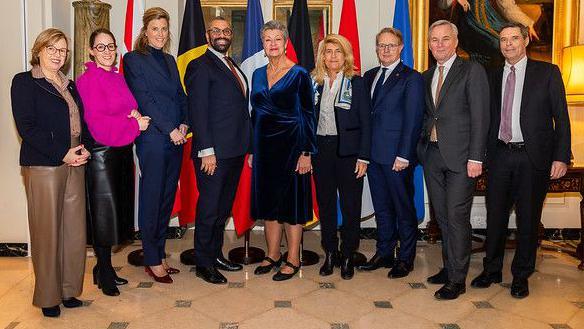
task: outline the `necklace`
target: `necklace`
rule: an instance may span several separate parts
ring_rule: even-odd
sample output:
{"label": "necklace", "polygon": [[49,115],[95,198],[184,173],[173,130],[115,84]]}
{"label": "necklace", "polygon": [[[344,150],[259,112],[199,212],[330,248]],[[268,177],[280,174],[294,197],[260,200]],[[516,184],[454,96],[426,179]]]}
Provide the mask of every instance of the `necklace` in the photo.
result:
{"label": "necklace", "polygon": [[273,75],[274,73],[274,75],[280,72],[282,69],[281,67],[277,67],[271,63],[269,63],[269,69],[270,67]]}

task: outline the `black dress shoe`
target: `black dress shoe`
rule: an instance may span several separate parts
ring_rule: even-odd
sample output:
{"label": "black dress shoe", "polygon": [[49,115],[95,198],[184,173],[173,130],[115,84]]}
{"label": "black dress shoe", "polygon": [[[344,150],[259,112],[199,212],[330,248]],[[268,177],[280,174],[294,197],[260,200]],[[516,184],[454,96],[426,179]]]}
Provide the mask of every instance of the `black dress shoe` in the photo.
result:
{"label": "black dress shoe", "polygon": [[471,285],[474,288],[486,288],[490,287],[490,285],[494,283],[498,283],[502,282],[502,272],[490,273],[484,271],[478,276],[472,280]]}
{"label": "black dress shoe", "polygon": [[357,267],[359,270],[364,271],[372,271],[382,267],[387,268],[391,268],[394,264],[394,258],[393,256],[389,256],[383,257],[379,255],[376,253],[369,261],[364,264]]}
{"label": "black dress shoe", "polygon": [[446,269],[444,268],[442,268],[438,273],[434,275],[427,278],[427,282],[431,284],[446,284],[448,281],[448,274]]}
{"label": "black dress shoe", "polygon": [[81,307],[83,304],[84,303],[80,300],[74,297],[72,297],[70,298],[61,300],[64,307],[69,308],[74,308]]}
{"label": "black dress shoe", "polygon": [[511,296],[515,298],[521,299],[526,297],[529,295],[529,291],[528,280],[523,278],[513,278],[513,280],[511,286]]}
{"label": "black dress shoe", "polygon": [[349,257],[343,256],[341,262],[341,275],[342,279],[347,280],[351,280],[354,275],[354,268],[353,257],[351,256]]}
{"label": "black dress shoe", "polygon": [[219,257],[215,259],[215,268],[219,270],[230,271],[239,271],[243,269],[243,265],[235,263],[230,261],[222,256]]}
{"label": "black dress shoe", "polygon": [[262,265],[258,266],[254,271],[254,274],[259,275],[266,274],[270,272],[274,269],[278,269],[281,265],[282,261],[282,255],[280,255],[280,258],[276,261],[266,256],[263,260],[268,262],[268,265]]}
{"label": "black dress shoe", "polygon": [[214,267],[201,267],[197,266],[195,272],[196,276],[201,278],[205,281],[214,284],[223,284],[227,283],[227,279]]}
{"label": "black dress shoe", "polygon": [[413,265],[408,264],[404,261],[398,261],[392,268],[389,272],[388,277],[393,279],[407,277],[413,269]]}
{"label": "black dress shoe", "polygon": [[45,317],[59,317],[60,315],[60,309],[59,305],[55,305],[57,306],[49,307],[44,307],[42,308],[42,312]]}
{"label": "black dress shoe", "polygon": [[439,300],[453,300],[458,298],[462,294],[466,292],[465,284],[459,283],[448,282],[435,293],[434,297]]}
{"label": "black dress shoe", "polygon": [[285,261],[286,266],[287,266],[293,269],[293,273],[282,273],[280,269],[273,277],[272,276],[273,281],[283,281],[288,280],[295,276],[298,272],[300,268],[300,266],[296,266],[291,263],[287,261]]}
{"label": "black dress shoe", "polygon": [[326,252],[325,255],[325,260],[319,272],[320,276],[327,276],[333,274],[334,268],[336,266],[338,267],[340,263],[339,256],[339,252],[337,251],[333,251],[335,252]]}

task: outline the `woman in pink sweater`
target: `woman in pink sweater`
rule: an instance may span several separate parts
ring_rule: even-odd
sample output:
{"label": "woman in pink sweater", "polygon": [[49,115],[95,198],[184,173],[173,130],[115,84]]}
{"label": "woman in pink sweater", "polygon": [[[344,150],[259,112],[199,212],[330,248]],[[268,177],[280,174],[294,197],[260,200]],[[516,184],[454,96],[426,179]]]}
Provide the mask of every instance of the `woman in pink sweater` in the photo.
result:
{"label": "woman in pink sweater", "polygon": [[120,295],[117,285],[127,284],[127,280],[118,277],[113,268],[111,261],[111,246],[120,244],[131,238],[133,231],[134,178],[132,146],[135,138],[144,130],[148,128],[150,117],[141,116],[137,109],[137,103],[125,82],[123,75],[119,74],[115,66],[117,46],[113,35],[108,29],[98,29],[91,34],[89,41],[91,62],[86,63],[86,71],[77,79],[77,86],[85,108],[84,119],[95,142],[95,148],[87,167],[86,180],[88,195],[87,204],[88,238],[92,239],[97,262],[93,270],[94,281],[105,295],[114,296]]}

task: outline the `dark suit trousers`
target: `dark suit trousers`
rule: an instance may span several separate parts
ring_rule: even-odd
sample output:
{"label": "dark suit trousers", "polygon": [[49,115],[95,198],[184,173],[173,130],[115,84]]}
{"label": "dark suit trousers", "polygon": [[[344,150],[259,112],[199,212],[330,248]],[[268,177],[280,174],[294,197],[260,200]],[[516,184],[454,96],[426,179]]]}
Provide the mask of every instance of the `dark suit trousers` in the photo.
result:
{"label": "dark suit trousers", "polygon": [[195,222],[195,238],[194,245],[196,266],[205,267],[212,267],[216,258],[222,255],[222,250],[224,235],[224,230],[226,221],[230,216],[240,177],[244,160],[244,156],[239,156],[234,158],[222,159],[217,159],[217,166],[214,175],[207,175],[201,171],[201,158],[196,158],[194,162],[197,182],[197,186],[199,193]]}
{"label": "dark suit trousers", "polygon": [[538,170],[534,168],[525,149],[511,150],[499,144],[494,154],[490,155],[487,190],[487,225],[486,256],[484,260],[484,270],[490,273],[502,271],[510,209],[515,204],[517,231],[517,247],[511,268],[514,277],[527,278],[534,272],[536,259],[538,231],[543,204],[548,189],[550,169]]}
{"label": "dark suit trousers", "polygon": [[427,149],[424,165],[424,174],[431,203],[442,234],[442,253],[444,266],[448,273],[448,278],[451,282],[464,284],[468,272],[471,250],[471,238],[472,230],[470,220],[470,216],[476,179],[469,178],[466,170],[459,172],[454,172],[447,167],[437,145],[431,142]]}
{"label": "dark suit trousers", "polygon": [[332,252],[339,250],[339,240],[337,234],[337,190],[339,195],[340,206],[343,222],[340,228],[341,236],[341,244],[340,249],[343,255],[350,256],[358,249],[362,199],[363,178],[357,179],[354,172],[357,159],[356,156],[341,157],[337,155],[338,140],[336,136],[317,136],[317,145],[319,152],[313,158],[316,193],[318,204],[321,229],[322,245],[325,251]]}
{"label": "dark suit trousers", "polygon": [[165,256],[165,245],[168,226],[175,198],[180,171],[182,155],[182,146],[173,145],[168,136],[154,135],[145,135],[139,137],[136,143],[136,152],[138,157],[141,174],[139,184],[139,198],[138,217],[144,253],[144,266],[160,265]]}
{"label": "dark suit trousers", "polygon": [[412,265],[414,260],[417,237],[417,221],[414,202],[413,170],[411,166],[399,172],[392,170],[393,164],[382,164],[372,161],[368,169],[369,184],[374,208],[378,234],[376,253],[384,257],[392,256],[399,237],[400,245],[399,261],[400,260]]}

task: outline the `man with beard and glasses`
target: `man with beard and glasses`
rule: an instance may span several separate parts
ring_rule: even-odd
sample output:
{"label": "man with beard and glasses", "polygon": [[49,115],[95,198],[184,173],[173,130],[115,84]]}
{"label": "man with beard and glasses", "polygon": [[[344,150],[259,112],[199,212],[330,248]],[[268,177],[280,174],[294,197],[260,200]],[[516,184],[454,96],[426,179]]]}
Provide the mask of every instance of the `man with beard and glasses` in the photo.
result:
{"label": "man with beard and glasses", "polygon": [[245,157],[250,145],[251,127],[248,109],[248,85],[244,74],[236,64],[227,54],[231,44],[233,32],[228,21],[222,17],[214,17],[208,26],[206,35],[208,43],[208,49],[205,54],[190,62],[186,70],[185,83],[188,99],[188,109],[193,132],[192,158],[194,163],[199,194],[195,223],[195,253],[196,275],[209,283],[224,284],[228,280],[217,270],[240,271],[243,266],[226,260],[222,252],[224,227],[227,219],[230,215]]}

